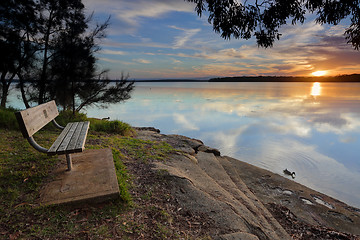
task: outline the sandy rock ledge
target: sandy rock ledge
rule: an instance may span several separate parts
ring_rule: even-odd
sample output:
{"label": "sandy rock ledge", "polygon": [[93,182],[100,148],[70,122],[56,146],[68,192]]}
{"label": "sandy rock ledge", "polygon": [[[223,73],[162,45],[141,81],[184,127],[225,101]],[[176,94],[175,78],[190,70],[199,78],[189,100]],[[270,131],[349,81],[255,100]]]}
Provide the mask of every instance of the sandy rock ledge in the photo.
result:
{"label": "sandy rock ledge", "polygon": [[207,216],[212,219],[214,232],[212,238],[221,240],[242,239],[254,240],[261,239],[360,239],[360,210],[349,206],[335,199],[310,189],[287,178],[229,157],[222,156],[218,150],[204,145],[202,141],[178,135],[161,135],[159,130],[152,128],[137,128],[137,138],[145,140],[164,141],[178,150],[165,161],[155,163],[154,170],[166,170],[168,174],[168,183],[174,196],[182,209]]}

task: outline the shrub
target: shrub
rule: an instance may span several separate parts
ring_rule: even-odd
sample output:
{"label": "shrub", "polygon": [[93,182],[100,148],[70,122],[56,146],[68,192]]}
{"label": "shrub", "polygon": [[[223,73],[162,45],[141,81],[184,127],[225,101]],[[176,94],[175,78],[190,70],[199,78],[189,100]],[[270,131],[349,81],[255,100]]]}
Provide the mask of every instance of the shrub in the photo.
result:
{"label": "shrub", "polygon": [[130,135],[133,133],[133,130],[129,124],[123,122],[118,120],[110,121],[95,119],[88,119],[91,121],[90,128],[92,130],[96,131],[100,131],[108,133],[113,133],[120,134],[125,136]]}
{"label": "shrub", "polygon": [[19,129],[17,121],[14,113],[18,110],[10,108],[0,108],[0,128],[7,129],[11,130],[9,129],[17,130]]}
{"label": "shrub", "polygon": [[[86,115],[87,114],[75,112],[75,116],[71,110],[66,110],[60,112],[56,120],[61,126],[66,126],[70,122],[74,122],[89,121],[91,122],[90,127],[91,130],[109,133],[122,134],[120,135],[127,136],[132,135],[134,132],[130,125],[121,121],[117,120],[111,121],[96,119],[94,118],[88,119]],[[17,130],[19,129],[17,121],[14,113],[19,110],[8,108],[0,108],[0,128]],[[51,123],[46,129],[50,129],[53,127]]]}
{"label": "shrub", "polygon": [[65,126],[70,122],[75,122],[88,121],[86,114],[77,112],[75,112],[75,116],[71,110],[60,111],[58,118],[57,116],[56,120],[61,126]]}

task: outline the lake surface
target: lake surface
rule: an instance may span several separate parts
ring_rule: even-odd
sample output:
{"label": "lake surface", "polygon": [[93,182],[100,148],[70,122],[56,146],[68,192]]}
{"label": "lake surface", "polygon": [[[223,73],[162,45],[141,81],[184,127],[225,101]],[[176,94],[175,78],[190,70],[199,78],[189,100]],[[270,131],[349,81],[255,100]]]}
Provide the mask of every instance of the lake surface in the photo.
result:
{"label": "lake surface", "polygon": [[295,181],[345,202],[356,207],[360,208],[360,83],[206,83],[138,83],[131,99],[124,103],[111,105],[108,109],[101,109],[89,108],[87,112],[89,117],[117,119],[127,122],[133,126],[152,126],[159,129],[165,134],[179,134],[194,138],[200,139],[207,145],[219,149],[222,155],[227,155],[282,175],[285,168],[296,172]]}

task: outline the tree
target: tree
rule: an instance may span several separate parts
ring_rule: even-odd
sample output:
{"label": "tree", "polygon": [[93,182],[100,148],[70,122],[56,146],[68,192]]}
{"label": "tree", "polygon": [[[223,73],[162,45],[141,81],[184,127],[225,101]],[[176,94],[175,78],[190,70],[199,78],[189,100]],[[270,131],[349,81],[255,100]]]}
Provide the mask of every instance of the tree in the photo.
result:
{"label": "tree", "polygon": [[64,0],[60,1],[56,0],[40,0],[39,5],[39,21],[42,25],[39,29],[37,41],[42,46],[40,60],[41,61],[40,68],[40,75],[37,83],[38,93],[38,103],[40,104],[44,102],[46,98],[46,87],[51,77],[49,74],[50,62],[57,56],[53,53],[56,52],[55,46],[56,40],[59,36],[65,32],[74,31],[78,31],[83,32],[86,27],[85,18],[83,12],[84,6],[80,0]]}
{"label": "tree", "polygon": [[92,30],[88,30],[92,17],[86,18],[84,11],[84,6],[81,0],[5,0],[0,2],[0,48],[1,52],[0,59],[0,73],[1,80],[0,88],[4,94],[1,95],[2,101],[6,103],[6,97],[13,78],[17,76],[19,80],[19,87],[25,106],[29,108],[29,102],[35,102],[39,104],[54,98],[66,109],[71,109],[75,112],[86,106],[97,102],[101,105],[108,103],[117,102],[128,99],[133,88],[133,83],[126,82],[125,78],[119,83],[113,84],[105,78],[104,71],[97,71],[95,52],[100,49],[98,41],[106,36],[105,31],[110,21],[98,25]]}
{"label": "tree", "polygon": [[80,111],[83,107],[92,105],[96,105],[99,107],[106,107],[110,103],[117,103],[122,102],[127,100],[131,97],[130,93],[131,93],[134,87],[134,82],[128,82],[128,76],[124,76],[122,73],[121,79],[112,84],[108,78],[104,78],[100,75],[98,79],[84,83],[84,81],[78,93],[79,104],[76,109],[76,111]]}
{"label": "tree", "polygon": [[222,38],[229,39],[232,37],[237,38],[249,39],[255,35],[258,46],[267,48],[273,46],[274,41],[280,39],[281,35],[279,28],[290,21],[293,24],[305,22],[305,13],[310,12],[316,14],[316,22],[322,25],[326,23],[336,25],[342,20],[349,17],[351,22],[349,27],[345,31],[345,37],[357,51],[360,47],[360,9],[359,0],[352,1],[346,0],[249,0],[241,1],[235,0],[184,0],[196,4],[196,11],[200,17],[204,11],[208,11],[209,15],[208,20],[213,26],[214,31],[221,34]]}
{"label": "tree", "polygon": [[0,61],[0,79],[1,99],[1,107],[5,107],[10,86],[16,76],[21,69],[27,67],[33,58],[36,51],[33,44],[30,40],[35,32],[36,32],[34,24],[35,14],[35,6],[32,0],[20,0],[16,1],[10,0],[3,0],[0,4],[0,50],[1,54]]}
{"label": "tree", "polygon": [[133,89],[133,82],[127,82],[127,78],[122,74],[120,82],[112,83],[106,77],[107,71],[97,71],[95,54],[100,48],[97,41],[105,37],[105,31],[109,23],[109,19],[102,24],[97,24],[93,30],[87,33],[85,31],[87,28],[87,23],[91,22],[92,16],[85,20],[83,13],[79,10],[77,18],[80,22],[72,21],[68,30],[61,33],[55,41],[56,42],[54,54],[55,57],[50,65],[50,74],[53,78],[49,86],[49,98],[55,98],[63,107],[63,109],[71,109],[74,113],[79,111],[85,107],[94,104],[103,107],[110,103],[115,103],[124,101],[130,98],[130,94]]}

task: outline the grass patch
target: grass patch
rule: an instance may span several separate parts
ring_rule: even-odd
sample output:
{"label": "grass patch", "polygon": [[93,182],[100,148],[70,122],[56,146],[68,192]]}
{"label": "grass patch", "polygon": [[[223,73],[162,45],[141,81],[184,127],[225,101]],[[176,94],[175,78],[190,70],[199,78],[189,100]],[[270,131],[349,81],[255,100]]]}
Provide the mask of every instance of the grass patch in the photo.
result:
{"label": "grass patch", "polygon": [[10,130],[11,129],[15,130],[19,129],[16,118],[14,113],[18,110],[10,108],[3,109],[5,108],[0,108],[0,124],[1,128],[2,128]]}
{"label": "grass patch", "polygon": [[[118,216],[127,212],[131,201],[131,197],[128,188],[129,175],[123,163],[119,152],[114,151],[114,159],[121,195],[121,200],[115,200],[99,206],[61,206],[43,207],[38,205],[37,200],[39,197],[39,190],[48,177],[50,172],[57,164],[59,160],[57,157],[50,157],[33,149],[22,136],[20,132],[15,130],[0,129],[0,239],[18,238],[25,239],[98,239],[111,238],[116,220]],[[58,135],[56,131],[40,130],[35,137],[37,142],[45,147],[49,147]]]}
{"label": "grass patch", "polygon": [[[10,130],[16,127],[9,125],[1,125],[0,132],[0,239],[138,239],[189,239],[186,234],[174,228],[174,217],[173,212],[166,208],[157,205],[160,199],[169,199],[155,188],[161,189],[161,185],[151,185],[157,184],[159,179],[154,179],[152,175],[147,176],[152,182],[143,182],[139,185],[137,179],[146,177],[151,162],[156,160],[165,161],[170,153],[177,151],[166,143],[141,140],[122,135],[132,131],[129,125],[117,123],[118,129],[125,128],[114,135],[113,121],[97,120],[90,119],[92,126],[102,126],[90,129],[87,140],[86,148],[111,148],[113,153],[115,168],[120,191],[120,199],[101,204],[91,205],[72,206],[68,205],[43,207],[38,205],[39,191],[43,183],[50,177],[49,175],[60,160],[56,157],[50,157],[33,149],[22,136],[19,130]],[[50,147],[60,132],[51,127],[47,127],[35,134],[35,138],[38,143],[46,148]],[[16,122],[14,114],[15,110],[1,111],[2,116],[6,116],[2,122]],[[74,121],[72,114],[64,115],[57,121],[64,126],[67,121]],[[133,165],[139,166],[143,172],[134,175]],[[84,121],[84,115],[79,115],[75,121]]]}
{"label": "grass patch", "polygon": [[[38,195],[36,195],[44,177],[46,177],[47,173],[57,161],[55,157],[49,157],[46,155],[38,152],[29,145],[19,131],[0,129],[0,204],[0,208],[7,208],[30,201]],[[37,140],[40,145],[49,146],[49,139],[54,139],[54,135],[50,133],[40,134]]]}
{"label": "grass patch", "polygon": [[90,129],[94,131],[98,131],[115,134],[120,134],[124,136],[128,136],[134,134],[134,132],[130,125],[121,121],[117,120],[112,121],[102,120],[91,118],[89,119],[91,123],[90,125]]}
{"label": "grass patch", "polygon": [[117,154],[122,161],[130,160],[128,159],[139,161],[145,163],[151,162],[155,160],[165,161],[167,156],[171,153],[178,151],[165,142],[159,142],[143,140],[121,135],[107,135],[100,132],[92,132],[88,137],[89,141],[87,141],[91,144],[90,148],[111,148],[116,151],[116,156]]}
{"label": "grass patch", "polygon": [[[78,113],[73,114],[72,111],[67,110],[65,111],[61,111],[57,117],[56,116],[56,121],[62,126],[66,126],[69,122],[73,122],[90,121],[90,131],[103,132],[113,134],[119,134],[125,136],[129,136],[134,134],[132,127],[128,124],[124,122],[117,120],[111,121],[103,120],[92,118],[87,118],[87,115],[83,113]],[[17,130],[19,129],[18,125],[17,120],[14,113],[19,110],[8,108],[0,108],[0,128],[7,129]],[[45,129],[49,130],[53,130],[56,128],[52,124],[48,124]]]}
{"label": "grass patch", "polygon": [[142,140],[129,137],[122,137],[120,138],[111,138],[109,144],[116,147],[125,155],[133,159],[146,163],[156,160],[164,161],[169,154],[175,152],[176,150],[168,144],[164,142],[158,142]]}
{"label": "grass patch", "polygon": [[[152,235],[160,237],[169,236],[168,228],[170,216],[163,211],[159,211],[159,224],[154,228],[133,218],[133,212],[141,212],[142,207],[133,204],[129,188],[132,188],[131,177],[124,163],[133,161],[146,162],[158,159],[164,160],[167,154],[173,150],[168,144],[141,140],[106,133],[90,131],[86,148],[99,148],[110,147],[113,152],[115,166],[120,192],[121,199],[95,206],[63,206],[41,207],[36,203],[39,196],[39,190],[51,171],[59,161],[57,157],[50,157],[33,149],[17,130],[9,130],[0,128],[0,213],[0,239],[18,238],[29,239],[37,238],[42,239],[97,239],[112,238],[114,234],[113,230],[117,228],[116,236],[125,239],[134,235],[139,236],[145,231],[147,236]],[[35,136],[37,142],[45,147],[49,147],[59,134],[56,130],[46,129],[38,132]],[[127,221],[127,225],[122,224]]]}
{"label": "grass patch", "polygon": [[130,125],[124,122],[117,120],[110,121],[93,118],[89,118],[83,113],[77,113],[73,114],[72,111],[66,110],[67,111],[62,111],[56,119],[56,121],[61,125],[65,127],[67,123],[72,122],[90,121],[90,130],[92,131],[103,132],[113,134],[120,134],[124,136],[128,136],[133,134],[134,132]]}
{"label": "grass patch", "polygon": [[120,158],[121,154],[118,150],[114,149],[112,149],[116,174],[118,182],[120,194],[120,197],[124,202],[129,203],[131,202],[131,198],[128,188],[129,190],[129,183],[130,179],[126,169],[126,167]]}

